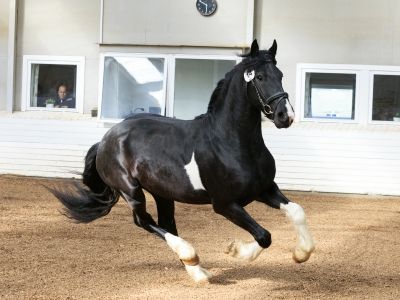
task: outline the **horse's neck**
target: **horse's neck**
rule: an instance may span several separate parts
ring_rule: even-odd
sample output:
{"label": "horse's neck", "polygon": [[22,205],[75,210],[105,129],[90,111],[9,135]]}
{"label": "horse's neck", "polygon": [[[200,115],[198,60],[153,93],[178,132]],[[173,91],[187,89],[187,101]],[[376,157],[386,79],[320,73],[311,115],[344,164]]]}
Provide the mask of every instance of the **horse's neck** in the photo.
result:
{"label": "horse's neck", "polygon": [[222,138],[227,137],[230,141],[232,138],[242,141],[240,142],[247,141],[257,142],[260,138],[262,141],[261,128],[261,111],[258,109],[248,101],[245,87],[240,85],[235,85],[228,89],[225,99],[221,99],[223,105],[219,106],[217,110],[212,113],[212,130]]}

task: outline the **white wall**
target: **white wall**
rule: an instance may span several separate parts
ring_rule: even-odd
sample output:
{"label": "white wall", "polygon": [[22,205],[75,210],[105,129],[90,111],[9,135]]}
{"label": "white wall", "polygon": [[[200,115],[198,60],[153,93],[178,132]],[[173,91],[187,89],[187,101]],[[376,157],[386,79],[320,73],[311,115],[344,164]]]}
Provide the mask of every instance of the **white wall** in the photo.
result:
{"label": "white wall", "polygon": [[304,0],[300,1],[286,0],[256,0],[256,9],[255,36],[260,39],[261,47],[269,47],[275,37],[278,43],[278,65],[284,73],[284,85],[292,100],[295,101],[296,81],[296,63],[353,64],[380,65],[400,65],[400,0],[331,0],[327,1],[315,0]]}
{"label": "white wall", "polygon": [[[237,54],[239,47],[245,46],[250,33],[247,26],[250,20],[243,17],[249,15],[244,10],[250,1],[219,0],[219,11],[211,18],[201,17],[195,9],[195,1],[175,0],[173,7],[187,7],[190,11],[171,11],[167,7],[172,1],[159,0],[141,1],[140,10],[133,10],[139,1],[105,0],[103,44],[99,46],[101,9],[99,0],[19,0],[16,87],[15,109],[19,109],[22,89],[22,55],[61,55],[86,56],[85,87],[85,113],[98,103],[98,61],[100,53],[109,51],[128,52],[226,54]],[[294,103],[296,87],[296,64],[303,63],[388,65],[400,65],[400,1],[394,0],[305,0],[301,1],[285,0],[256,0],[255,21],[255,34],[263,48],[268,48],[275,37],[278,42],[278,65],[284,73],[284,85]],[[275,156],[277,163],[277,181],[282,188],[319,191],[370,193],[400,195],[400,185],[398,173],[400,166],[400,126],[381,125],[307,123],[297,123],[287,130],[278,130],[266,123],[263,130],[266,144]],[[57,177],[72,177],[70,171],[80,171],[83,166],[82,160],[88,148],[107,131],[92,120],[59,120],[42,115],[37,118],[21,118],[15,115],[0,115],[0,173],[5,173]],[[0,110],[5,107],[4,72],[8,22],[8,1],[0,0]],[[144,10],[152,16],[166,15],[162,18],[145,19],[150,15],[140,14],[135,18],[125,19]],[[182,30],[179,35],[174,35],[177,29]],[[226,31],[230,25],[234,30]],[[209,47],[189,47],[194,45]],[[119,43],[131,44],[126,46]]]}
{"label": "white wall", "polygon": [[[302,99],[296,92],[296,66],[301,63],[400,66],[400,0],[332,0],[328,1],[314,0],[295,1],[291,0],[256,0],[255,23],[255,35],[259,40],[262,48],[268,48],[275,38],[279,44],[277,54],[278,66],[284,74],[283,82],[285,90],[289,93],[293,107],[296,99]],[[400,177],[398,173],[400,166],[400,126],[367,124],[368,101],[369,89],[360,91],[359,108],[365,115],[359,124],[352,124],[308,122],[297,123],[287,130],[279,132],[268,125],[264,128],[265,140],[277,160],[277,180],[283,188],[317,191],[388,194],[400,195]]]}
{"label": "white wall", "polygon": [[0,111],[6,109],[7,78],[8,50],[8,39],[9,17],[9,0],[0,0],[0,60]]}
{"label": "white wall", "polygon": [[82,172],[84,164],[83,160],[88,149],[95,143],[99,141],[108,129],[99,126],[95,121],[75,120],[49,120],[1,116],[0,121],[0,174],[14,174],[32,176],[57,177],[79,177],[75,172]]}
{"label": "white wall", "polygon": [[84,103],[84,112],[89,113],[91,108],[97,105],[98,91],[99,45],[98,47],[100,24],[100,0],[87,0],[83,1],[77,0],[20,0],[18,3],[18,24],[16,90],[15,101],[14,106],[15,110],[20,110],[21,105],[22,77],[22,63],[23,55],[45,55],[68,56],[85,56],[85,80]]}
{"label": "white wall", "polygon": [[353,193],[361,193],[391,195],[400,195],[400,176],[398,175],[400,167],[400,128],[394,128],[390,126],[383,126],[376,130],[372,130],[366,126],[361,126],[353,124],[331,124],[297,123],[285,130],[279,130],[271,126],[265,126],[263,133],[265,143],[275,157],[277,170],[276,181],[281,188],[293,190]]}
{"label": "white wall", "polygon": [[[281,188],[294,190],[395,195],[400,195],[400,175],[398,177],[400,145],[399,132],[388,128],[383,131],[372,131],[365,127],[352,124],[344,124],[340,126],[329,124],[317,125],[309,123],[297,124],[286,130],[278,130],[270,123],[265,122],[263,130],[264,141],[276,160],[277,172],[276,181]],[[99,141],[108,129],[91,120],[49,120],[3,116],[0,121],[0,174],[15,174],[33,176],[58,177],[79,177],[73,172],[82,172],[84,164],[83,159],[91,145]]]}

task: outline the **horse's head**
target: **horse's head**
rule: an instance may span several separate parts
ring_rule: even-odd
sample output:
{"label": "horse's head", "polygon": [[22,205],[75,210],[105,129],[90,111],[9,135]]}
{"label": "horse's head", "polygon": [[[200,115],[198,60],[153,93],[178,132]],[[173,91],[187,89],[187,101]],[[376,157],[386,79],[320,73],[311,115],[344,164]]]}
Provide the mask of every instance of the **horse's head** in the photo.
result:
{"label": "horse's head", "polygon": [[242,64],[245,66],[244,79],[247,85],[247,94],[253,104],[261,109],[265,116],[273,122],[277,128],[288,128],[292,123],[294,119],[294,110],[288,99],[288,94],[283,90],[282,83],[283,74],[276,66],[276,62],[275,58],[277,49],[277,44],[275,40],[269,50],[260,52],[257,40],[254,40],[251,47],[250,53],[244,56],[245,58]]}

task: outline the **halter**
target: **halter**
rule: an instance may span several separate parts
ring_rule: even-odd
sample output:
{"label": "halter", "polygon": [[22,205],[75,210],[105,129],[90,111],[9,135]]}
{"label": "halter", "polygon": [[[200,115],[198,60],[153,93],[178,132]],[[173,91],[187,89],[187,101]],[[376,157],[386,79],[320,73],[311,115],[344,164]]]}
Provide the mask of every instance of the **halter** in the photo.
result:
{"label": "halter", "polygon": [[252,78],[251,82],[254,87],[259,101],[261,105],[261,109],[265,116],[268,117],[268,115],[272,115],[272,120],[273,122],[275,112],[272,110],[271,106],[274,101],[278,100],[278,104],[277,105],[284,99],[288,99],[288,94],[285,92],[279,92],[271,96],[264,101],[265,97],[262,92],[261,89],[259,89],[253,79]]}

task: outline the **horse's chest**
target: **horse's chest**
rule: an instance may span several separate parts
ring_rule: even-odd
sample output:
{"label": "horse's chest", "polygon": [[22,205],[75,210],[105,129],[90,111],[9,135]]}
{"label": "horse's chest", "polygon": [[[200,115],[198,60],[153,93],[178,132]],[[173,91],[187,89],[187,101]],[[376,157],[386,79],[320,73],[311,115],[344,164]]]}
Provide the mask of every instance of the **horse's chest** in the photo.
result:
{"label": "horse's chest", "polygon": [[235,198],[242,199],[258,195],[267,186],[272,182],[275,174],[275,165],[273,159],[269,160],[265,158],[253,157],[251,155],[247,155],[244,157],[236,157],[231,155],[201,164],[200,173],[204,183],[205,188],[209,192],[223,193],[225,196],[230,195]]}

